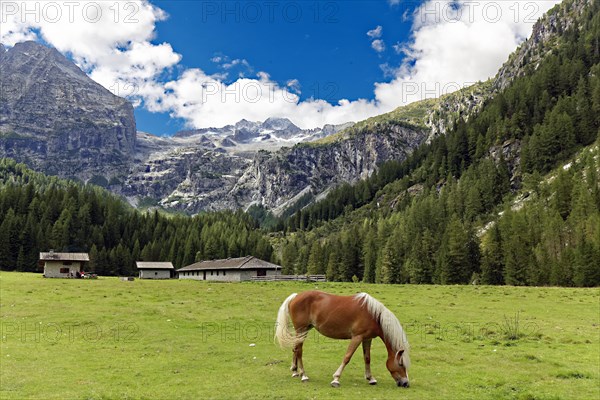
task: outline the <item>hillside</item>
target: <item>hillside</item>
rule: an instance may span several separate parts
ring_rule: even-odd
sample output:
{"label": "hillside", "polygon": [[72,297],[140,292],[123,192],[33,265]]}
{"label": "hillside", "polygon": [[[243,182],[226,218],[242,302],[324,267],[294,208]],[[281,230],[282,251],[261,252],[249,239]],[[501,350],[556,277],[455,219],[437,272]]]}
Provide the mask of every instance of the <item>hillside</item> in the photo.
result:
{"label": "hillside", "polygon": [[[367,282],[462,283],[477,281],[514,284],[600,285],[597,272],[600,247],[597,231],[600,202],[598,198],[598,144],[577,155],[578,151],[596,141],[600,129],[600,54],[597,45],[600,34],[600,6],[598,2],[568,1],[556,7],[536,25],[534,32],[548,32],[544,25],[558,20],[552,15],[560,15],[562,27],[555,30],[552,51],[546,51],[533,68],[525,64],[521,73],[515,73],[506,87],[485,102],[481,109],[467,119],[459,118],[447,134],[438,136],[415,151],[405,162],[386,164],[376,175],[353,186],[345,185],[333,191],[321,202],[303,209],[285,221],[287,230],[295,233],[282,240],[280,247],[283,264],[287,270],[327,273],[330,278],[345,280],[362,279]],[[546,196],[525,204],[521,213],[506,212],[494,229],[482,236],[481,229],[505,207],[510,208],[517,191],[538,186],[546,174],[568,163],[573,165],[545,189]],[[561,231],[561,237],[553,243],[551,236]]]}

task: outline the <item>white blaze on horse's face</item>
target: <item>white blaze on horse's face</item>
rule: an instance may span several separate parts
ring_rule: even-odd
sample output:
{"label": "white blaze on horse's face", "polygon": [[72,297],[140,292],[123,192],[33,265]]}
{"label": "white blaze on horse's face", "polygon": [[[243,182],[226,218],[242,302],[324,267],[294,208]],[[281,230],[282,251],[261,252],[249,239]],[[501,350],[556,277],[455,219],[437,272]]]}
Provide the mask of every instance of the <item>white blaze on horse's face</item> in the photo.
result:
{"label": "white blaze on horse's face", "polygon": [[403,362],[403,357],[404,350],[401,350],[396,353],[394,357],[390,357],[387,361],[386,365],[389,371],[393,378],[396,382],[399,387],[409,387],[409,379],[407,369]]}

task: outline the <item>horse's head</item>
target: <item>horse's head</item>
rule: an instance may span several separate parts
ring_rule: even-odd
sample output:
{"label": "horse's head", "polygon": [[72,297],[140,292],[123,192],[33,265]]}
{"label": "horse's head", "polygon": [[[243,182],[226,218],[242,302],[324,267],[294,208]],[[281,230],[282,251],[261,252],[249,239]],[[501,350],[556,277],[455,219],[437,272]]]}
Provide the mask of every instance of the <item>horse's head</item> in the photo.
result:
{"label": "horse's head", "polygon": [[405,354],[405,350],[401,350],[395,353],[391,353],[388,359],[386,364],[387,368],[399,387],[403,387],[408,388],[409,386],[408,368],[409,364],[408,357],[408,353]]}

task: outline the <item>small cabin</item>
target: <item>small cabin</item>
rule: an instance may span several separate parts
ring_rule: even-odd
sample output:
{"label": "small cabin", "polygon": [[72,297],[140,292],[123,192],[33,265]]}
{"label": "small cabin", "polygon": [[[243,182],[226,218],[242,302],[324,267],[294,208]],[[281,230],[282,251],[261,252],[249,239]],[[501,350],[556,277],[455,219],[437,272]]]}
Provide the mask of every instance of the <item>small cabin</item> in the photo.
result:
{"label": "small cabin", "polygon": [[138,261],[136,263],[139,274],[139,279],[169,279],[174,277],[174,268],[171,262],[152,262]]}
{"label": "small cabin", "polygon": [[202,261],[182,268],[177,271],[179,279],[189,279],[209,281],[237,282],[242,281],[249,281],[252,277],[261,276],[268,276],[279,275],[281,272],[281,266],[251,256],[244,257]]}
{"label": "small cabin", "polygon": [[40,264],[43,264],[44,268],[44,272],[43,276],[47,278],[72,278],[79,277],[84,270],[85,265],[90,261],[88,253],[59,253],[52,251],[40,253]]}

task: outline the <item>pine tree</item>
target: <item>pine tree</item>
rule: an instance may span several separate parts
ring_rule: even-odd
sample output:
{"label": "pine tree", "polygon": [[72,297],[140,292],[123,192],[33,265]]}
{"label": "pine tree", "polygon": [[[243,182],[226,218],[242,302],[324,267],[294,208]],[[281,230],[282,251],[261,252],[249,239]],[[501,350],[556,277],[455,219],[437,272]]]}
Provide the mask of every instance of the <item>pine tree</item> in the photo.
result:
{"label": "pine tree", "polygon": [[399,229],[395,229],[392,235],[387,241],[383,251],[383,255],[381,267],[382,283],[402,283],[402,266],[404,262],[402,250],[402,238]]}
{"label": "pine tree", "polygon": [[370,227],[367,232],[367,235],[364,242],[362,250],[363,254],[364,264],[364,268],[363,281],[366,283],[375,283],[376,277],[377,251],[377,239],[376,230],[374,227]]}
{"label": "pine tree", "polygon": [[506,231],[501,231],[501,237],[506,238],[503,242],[504,256],[505,263],[504,272],[504,282],[509,285],[519,286],[527,284],[527,273],[530,265],[531,247],[527,240],[528,224],[523,212],[512,213],[509,219],[509,224],[505,227]]}
{"label": "pine tree", "polygon": [[447,239],[445,256],[442,262],[441,269],[441,282],[445,284],[468,283],[471,276],[474,271],[473,270],[469,256],[469,236],[467,231],[463,225],[457,217],[453,216],[448,225],[445,235]]}
{"label": "pine tree", "polygon": [[99,253],[97,248],[95,244],[91,247],[89,254],[89,260],[90,258],[89,265],[89,270],[92,272],[97,273],[98,269],[98,261]]}
{"label": "pine tree", "polygon": [[0,269],[10,271],[16,268],[16,263],[15,244],[18,242],[15,229],[16,225],[16,219],[14,211],[11,207],[4,217],[4,219],[0,225]]}
{"label": "pine tree", "polygon": [[331,252],[330,252],[327,264],[326,272],[326,276],[328,281],[334,281],[339,279],[340,273],[340,267],[339,269],[340,259],[338,251],[335,246]]}
{"label": "pine tree", "polygon": [[487,237],[484,250],[481,269],[482,269],[481,279],[483,284],[498,285],[502,285],[504,282],[503,272],[504,266],[504,257],[502,245],[502,239],[498,223],[491,227]]}

